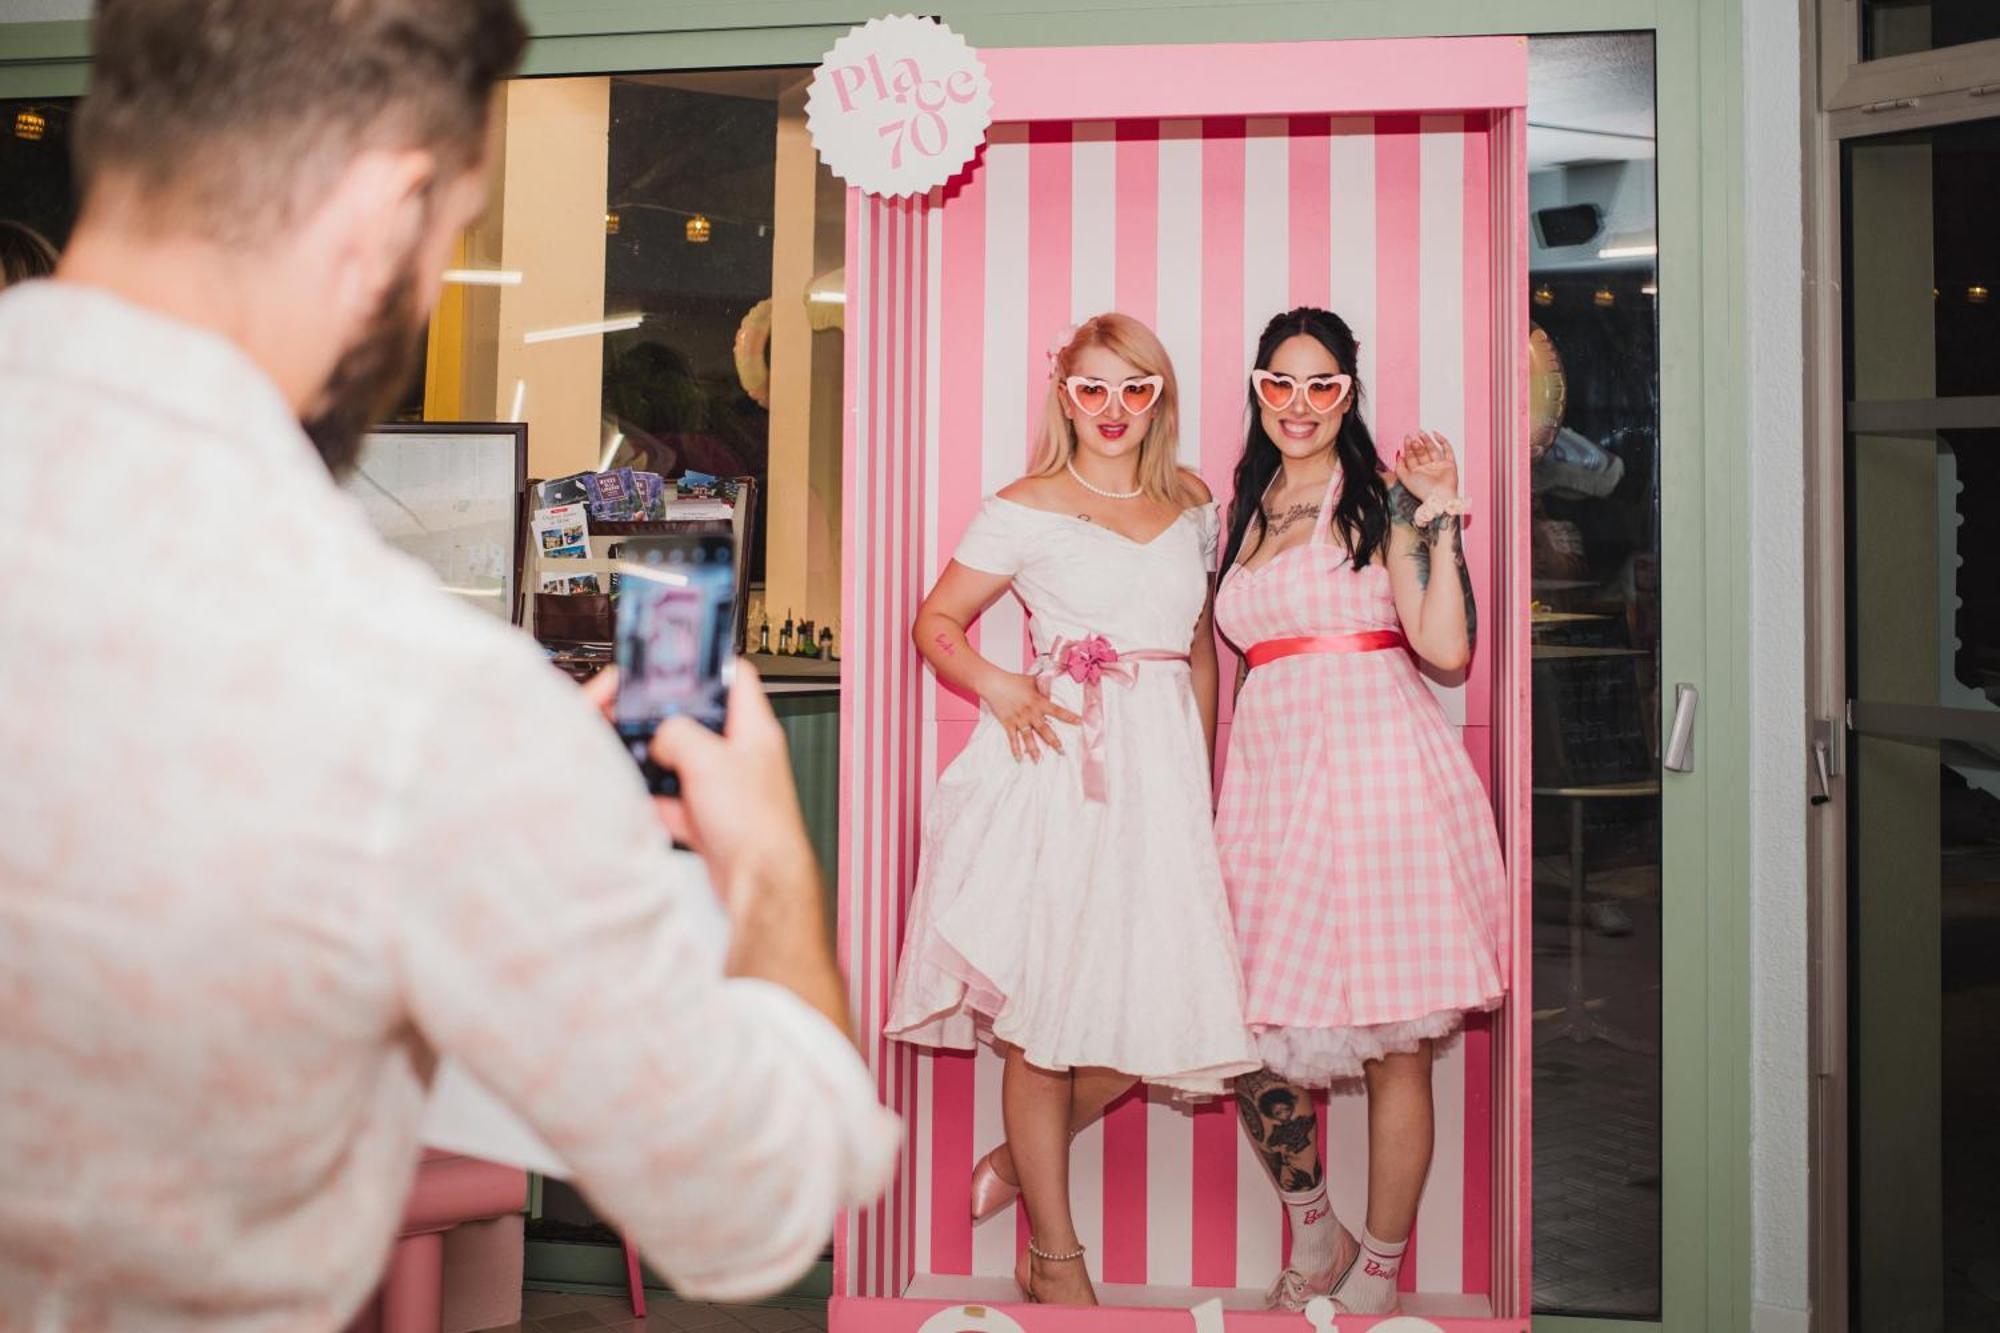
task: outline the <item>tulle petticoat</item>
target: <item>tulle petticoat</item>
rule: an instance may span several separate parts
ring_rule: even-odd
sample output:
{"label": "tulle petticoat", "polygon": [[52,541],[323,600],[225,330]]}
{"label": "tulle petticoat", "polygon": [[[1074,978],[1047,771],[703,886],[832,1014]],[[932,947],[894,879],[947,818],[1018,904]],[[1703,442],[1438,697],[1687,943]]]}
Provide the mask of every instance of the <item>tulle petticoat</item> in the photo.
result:
{"label": "tulle petticoat", "polygon": [[1413,1054],[1424,1040],[1443,1043],[1461,1031],[1467,1013],[1489,1011],[1500,1004],[1499,997],[1470,1011],[1457,1009],[1438,1010],[1413,1020],[1334,1028],[1253,1026],[1253,1040],[1259,1057],[1265,1067],[1298,1087],[1319,1088],[1361,1077],[1366,1064],[1392,1054]]}

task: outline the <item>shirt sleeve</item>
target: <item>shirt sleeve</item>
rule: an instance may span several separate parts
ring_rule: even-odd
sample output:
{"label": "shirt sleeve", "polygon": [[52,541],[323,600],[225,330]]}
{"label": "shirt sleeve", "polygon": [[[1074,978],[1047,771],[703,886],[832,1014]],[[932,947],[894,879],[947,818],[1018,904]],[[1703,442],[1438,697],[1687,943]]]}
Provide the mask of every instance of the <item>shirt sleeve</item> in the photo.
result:
{"label": "shirt sleeve", "polygon": [[435,1050],[455,1056],[571,1164],[577,1186],[681,1292],[704,1299],[744,1299],[781,1289],[802,1274],[824,1249],[840,1209],[871,1201],[890,1181],[901,1125],[874,1100],[873,1081],[847,1037],[812,1008],[775,984],[723,975],[728,930],[705,879],[672,852],[629,757],[578,691],[531,652],[495,654],[443,691],[434,726],[413,757],[411,792],[392,854],[387,917],[399,948],[399,970],[416,1027]]}
{"label": "shirt sleeve", "polygon": [[982,572],[1009,577],[1019,573],[1022,561],[1022,543],[1017,518],[1008,502],[989,497],[983,504],[963,535],[953,557],[957,563]]}

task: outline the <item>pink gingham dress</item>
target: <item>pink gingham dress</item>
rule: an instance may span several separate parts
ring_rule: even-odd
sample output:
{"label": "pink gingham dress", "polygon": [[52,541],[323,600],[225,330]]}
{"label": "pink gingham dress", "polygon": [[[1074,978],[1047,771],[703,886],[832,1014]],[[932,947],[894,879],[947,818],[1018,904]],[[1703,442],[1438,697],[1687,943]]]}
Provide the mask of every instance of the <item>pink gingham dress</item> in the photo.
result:
{"label": "pink gingham dress", "polygon": [[[1490,805],[1461,742],[1405,649],[1297,654],[1253,669],[1237,699],[1217,826],[1217,841],[1242,953],[1248,1023],[1267,1067],[1298,1084],[1316,1086],[1359,1074],[1364,1063],[1456,1031],[1466,1011],[1493,1008],[1503,997],[1507,930],[1505,879]],[[1355,572],[1329,526],[1340,476],[1335,475],[1311,539],[1253,570],[1237,566],[1226,573],[1214,607],[1217,625],[1241,651],[1271,639],[1401,629],[1383,559]]]}

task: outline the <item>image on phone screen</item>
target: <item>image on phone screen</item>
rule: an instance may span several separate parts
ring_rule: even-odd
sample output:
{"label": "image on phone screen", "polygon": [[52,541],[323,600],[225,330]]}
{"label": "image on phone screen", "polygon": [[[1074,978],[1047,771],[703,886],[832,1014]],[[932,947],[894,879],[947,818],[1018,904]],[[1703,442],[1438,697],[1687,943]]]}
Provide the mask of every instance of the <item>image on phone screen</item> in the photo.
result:
{"label": "image on phone screen", "polygon": [[718,732],[724,728],[730,668],[733,659],[735,574],[732,539],[717,535],[632,538],[623,544],[616,618],[616,662],[620,673],[613,721],[657,792],[671,783],[671,774],[659,774],[646,758],[646,746],[660,723],[671,716],[689,716]]}

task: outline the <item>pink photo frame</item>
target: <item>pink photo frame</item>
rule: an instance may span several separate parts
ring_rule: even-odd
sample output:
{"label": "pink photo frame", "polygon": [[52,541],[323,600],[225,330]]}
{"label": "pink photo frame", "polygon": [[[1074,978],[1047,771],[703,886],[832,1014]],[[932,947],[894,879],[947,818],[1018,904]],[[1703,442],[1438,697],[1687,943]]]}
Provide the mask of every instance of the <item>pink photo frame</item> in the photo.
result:
{"label": "pink photo frame", "polygon": [[[1249,1308],[1284,1256],[1281,1212],[1225,1104],[1193,1114],[1135,1093],[1077,1141],[1073,1190],[1104,1308],[1090,1312],[1022,1304],[1007,1274],[1023,1233],[1004,1216],[970,1227],[965,1190],[975,1157],[1000,1138],[988,1057],[916,1050],[879,1036],[917,864],[924,795],[972,730],[976,706],[936,686],[908,641],[914,611],[981,499],[1024,470],[1053,334],[1082,316],[1115,307],[1159,330],[1183,384],[1183,457],[1227,503],[1252,348],[1263,319],[1297,303],[1330,305],[1357,327],[1368,416],[1385,447],[1423,425],[1457,441],[1473,519],[1466,538],[1482,638],[1465,682],[1439,691],[1490,791],[1515,892],[1511,999],[1439,1057],[1439,1151],[1405,1271],[1405,1309],[1449,1330],[1523,1330],[1530,1306],[1529,755],[1525,39],[1445,39],[982,51],[994,94],[994,123],[981,154],[950,186],[900,201],[849,192],[847,276],[840,951],[878,1089],[909,1129],[900,1175],[880,1204],[844,1216],[835,1239],[833,1330],[1188,1328],[1191,1305],[1222,1295],[1229,1330],[1298,1320]],[[1322,1116],[1340,1210],[1352,1208],[1357,1098],[1335,1096]],[[1022,655],[1022,613],[1008,598],[974,627],[974,646],[1006,664]]]}

